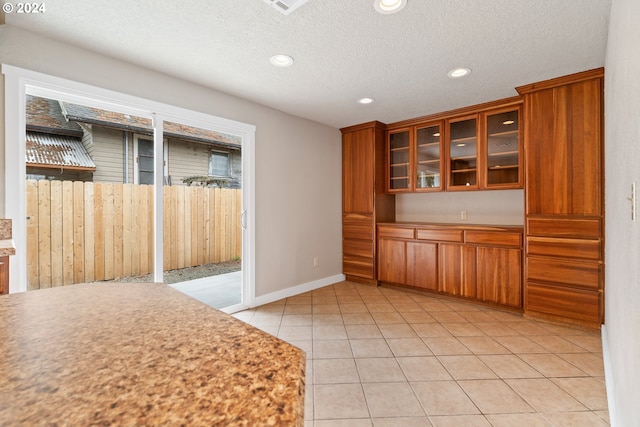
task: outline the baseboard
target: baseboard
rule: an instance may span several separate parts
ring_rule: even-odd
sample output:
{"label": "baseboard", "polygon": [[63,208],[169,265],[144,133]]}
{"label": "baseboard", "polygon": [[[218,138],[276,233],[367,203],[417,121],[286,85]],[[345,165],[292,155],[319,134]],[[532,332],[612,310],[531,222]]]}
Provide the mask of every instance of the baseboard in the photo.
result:
{"label": "baseboard", "polygon": [[615,398],[615,393],[613,375],[611,363],[606,325],[601,325],[601,333],[605,379],[605,384],[607,396],[609,416],[610,425],[613,427],[618,427],[617,416],[617,408]]}
{"label": "baseboard", "polygon": [[306,283],[291,287],[278,291],[256,297],[253,301],[251,307],[255,307],[297,295],[346,280],[344,274],[337,274],[339,275],[332,276]]}

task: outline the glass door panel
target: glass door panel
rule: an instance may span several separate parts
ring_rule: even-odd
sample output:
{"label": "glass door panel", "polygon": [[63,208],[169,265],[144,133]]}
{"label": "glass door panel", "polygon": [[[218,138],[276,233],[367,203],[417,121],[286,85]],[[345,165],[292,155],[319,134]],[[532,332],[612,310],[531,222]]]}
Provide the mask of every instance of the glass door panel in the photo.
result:
{"label": "glass door panel", "polygon": [[427,189],[441,189],[441,132],[440,125],[427,126],[429,127],[418,128],[416,132],[416,168],[417,172],[416,181],[416,190]]}
{"label": "glass door panel", "polygon": [[465,186],[477,187],[477,120],[474,118],[450,123],[450,135],[449,152],[450,166],[449,187],[458,187]]}
{"label": "glass door panel", "polygon": [[517,108],[516,110],[487,115],[487,163],[486,167],[487,177],[487,186],[506,184],[519,184],[519,116]]}
{"label": "glass door panel", "polygon": [[388,183],[390,191],[397,190],[410,190],[410,130],[401,131],[389,134],[389,181]]}

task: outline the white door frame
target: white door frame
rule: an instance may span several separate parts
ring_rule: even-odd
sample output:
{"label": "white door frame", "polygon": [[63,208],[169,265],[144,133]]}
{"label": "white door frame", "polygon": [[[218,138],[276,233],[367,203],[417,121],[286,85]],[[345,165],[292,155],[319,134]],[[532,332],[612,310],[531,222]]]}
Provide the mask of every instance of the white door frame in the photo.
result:
{"label": "white door frame", "polygon": [[[163,121],[179,122],[186,125],[240,136],[242,140],[242,175],[243,231],[242,248],[243,304],[232,307],[229,312],[247,306],[252,306],[255,299],[255,217],[254,213],[255,201],[255,126],[223,118],[125,94],[8,65],[2,64],[1,71],[5,78],[5,217],[13,220],[13,237],[16,247],[16,254],[10,261],[11,277],[9,289],[10,293],[27,291],[26,228],[26,131],[25,100],[26,93],[152,119],[154,126],[154,152],[163,154]],[[154,281],[162,282],[163,266],[163,201],[162,193],[164,156],[155,156],[154,219],[155,228],[154,265]]]}

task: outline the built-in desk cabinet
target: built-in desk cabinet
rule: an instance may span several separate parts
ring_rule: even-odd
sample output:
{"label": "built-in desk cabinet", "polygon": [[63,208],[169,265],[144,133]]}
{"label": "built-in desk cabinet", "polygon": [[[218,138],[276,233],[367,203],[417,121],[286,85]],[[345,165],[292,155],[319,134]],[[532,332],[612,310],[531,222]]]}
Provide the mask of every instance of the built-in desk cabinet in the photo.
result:
{"label": "built-in desk cabinet", "polygon": [[446,295],[457,296],[518,308],[522,307],[522,228],[515,227],[474,226],[395,223],[378,224],[378,278],[379,282],[439,292]]}

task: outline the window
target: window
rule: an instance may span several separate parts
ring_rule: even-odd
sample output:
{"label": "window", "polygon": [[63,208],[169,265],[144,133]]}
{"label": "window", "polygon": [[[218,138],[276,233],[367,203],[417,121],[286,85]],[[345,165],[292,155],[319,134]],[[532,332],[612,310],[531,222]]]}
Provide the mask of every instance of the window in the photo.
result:
{"label": "window", "polygon": [[229,176],[229,154],[224,152],[212,151],[211,154],[209,164],[209,176],[225,177]]}
{"label": "window", "polygon": [[138,183],[152,185],[154,178],[154,159],[153,140],[138,139]]}

